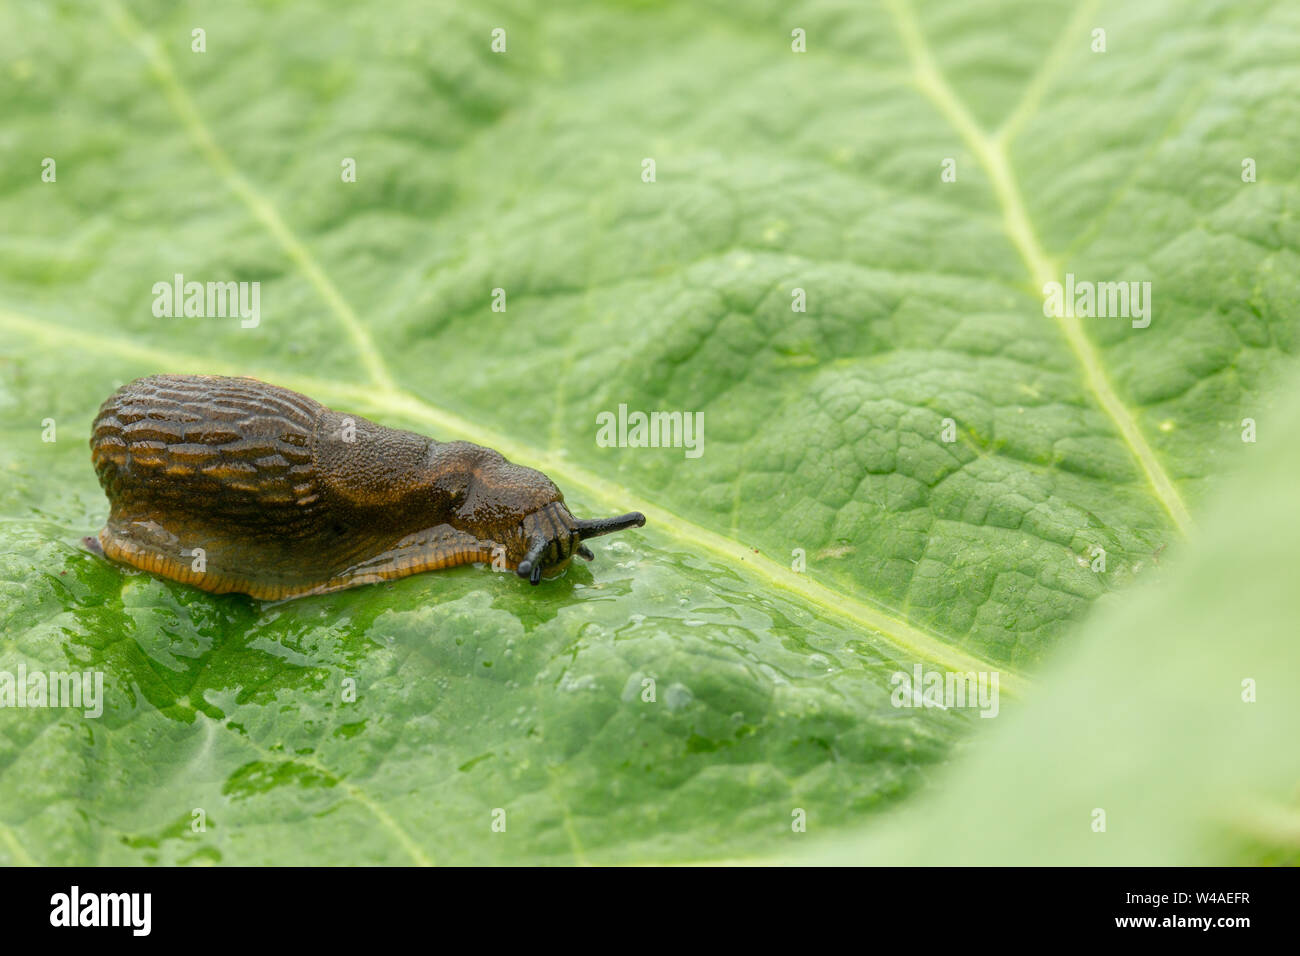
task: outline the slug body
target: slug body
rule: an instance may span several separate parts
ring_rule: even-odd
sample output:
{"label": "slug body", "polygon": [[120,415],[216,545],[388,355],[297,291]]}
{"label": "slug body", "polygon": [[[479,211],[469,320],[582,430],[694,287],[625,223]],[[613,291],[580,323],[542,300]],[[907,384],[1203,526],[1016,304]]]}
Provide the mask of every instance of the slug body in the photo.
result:
{"label": "slug body", "polygon": [[574,554],[593,559],[582,540],[645,523],[639,512],[596,522],[574,519],[554,483],[538,471],[513,464],[497,452],[468,442],[442,442],[333,411],[301,394],[249,378],[161,375],[136,380],[119,389],[102,405],[91,432],[92,461],[112,508],[97,541],[108,558],[215,593],[237,592],[272,600],[316,594],[502,556],[507,567],[534,583],[564,571]]}

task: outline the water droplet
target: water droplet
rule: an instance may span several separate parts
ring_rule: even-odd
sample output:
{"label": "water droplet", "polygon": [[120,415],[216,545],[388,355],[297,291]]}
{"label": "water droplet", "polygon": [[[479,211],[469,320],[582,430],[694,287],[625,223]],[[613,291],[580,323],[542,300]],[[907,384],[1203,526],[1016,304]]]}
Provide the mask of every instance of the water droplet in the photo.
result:
{"label": "water droplet", "polygon": [[668,687],[664,694],[664,701],[669,710],[674,711],[679,710],[689,705],[694,699],[692,692],[684,685],[680,683],[674,683]]}

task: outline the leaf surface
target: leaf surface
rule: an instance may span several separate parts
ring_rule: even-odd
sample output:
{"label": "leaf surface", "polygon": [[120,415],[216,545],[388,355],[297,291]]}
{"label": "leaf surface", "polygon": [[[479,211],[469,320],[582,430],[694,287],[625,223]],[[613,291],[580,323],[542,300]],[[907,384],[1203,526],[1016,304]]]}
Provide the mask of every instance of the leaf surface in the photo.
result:
{"label": "leaf surface", "polygon": [[[987,724],[968,711],[892,707],[890,675],[914,666],[997,672],[1012,697],[1104,594],[1120,599],[1196,533],[1196,511],[1227,473],[1250,462],[1240,420],[1267,422],[1276,383],[1292,373],[1297,313],[1297,11],[1286,3],[1039,4],[558,4],[392,5],[382,17],[354,5],[108,3],[84,9],[23,2],[0,11],[0,67],[8,78],[0,203],[0,521],[0,668],[103,670],[106,712],[94,721],[63,710],[0,710],[0,860],[41,863],[659,861],[760,856],[790,848],[795,810],[823,831],[858,822],[922,789],[935,768]],[[108,513],[84,444],[97,406],[121,382],[159,371],[251,374],[391,425],[480,442],[552,475],[579,515],[641,509],[651,520],[642,532],[596,541],[597,563],[537,589],[475,567],[275,606],[209,594],[113,568],[78,548]],[[1069,272],[1091,281],[1151,281],[1152,323],[1044,317],[1042,285]],[[152,286],[179,273],[192,280],[261,282],[261,321],[154,317]],[[704,452],[598,446],[597,414],[618,410],[703,412]],[[1107,29],[1107,53],[1089,50],[1093,27]],[[507,53],[489,51],[493,28],[507,29]],[[39,180],[44,156],[58,160],[57,182]],[[1242,158],[1258,160],[1258,182],[1241,181]],[[791,52],[792,28],[807,31],[808,53]],[[190,52],[194,27],[206,28],[207,53]],[[357,182],[340,181],[346,157],[357,159]],[[940,181],[943,159],[956,160],[957,182]]]}

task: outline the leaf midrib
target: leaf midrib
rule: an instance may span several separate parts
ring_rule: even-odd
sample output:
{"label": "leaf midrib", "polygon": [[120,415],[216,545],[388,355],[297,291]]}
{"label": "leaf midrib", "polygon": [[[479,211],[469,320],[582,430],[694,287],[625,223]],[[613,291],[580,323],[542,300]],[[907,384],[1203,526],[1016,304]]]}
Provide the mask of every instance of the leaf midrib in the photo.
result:
{"label": "leaf midrib", "polygon": [[712,553],[733,564],[746,567],[751,575],[802,597],[820,612],[847,620],[857,628],[869,630],[899,650],[954,672],[999,671],[1001,691],[1021,697],[1028,685],[1023,675],[956,648],[951,643],[906,621],[893,610],[835,590],[655,503],[640,500],[632,491],[558,455],[542,451],[434,405],[400,389],[317,379],[275,369],[251,369],[184,353],[152,348],[89,332],[56,327],[0,307],[0,327],[64,346],[72,345],[84,351],[114,354],[155,367],[209,374],[254,375],[333,402],[355,402],[370,409],[437,428],[441,436],[457,437],[493,447],[514,461],[529,464],[584,490],[591,498],[614,509],[643,511],[656,533]]}
{"label": "leaf midrib", "polygon": [[[476,423],[425,401],[394,385],[382,356],[366,329],[332,280],[268,201],[258,193],[219,150],[209,134],[206,139],[216,150],[216,159],[200,146],[201,150],[234,191],[283,246],[340,321],[353,342],[368,374],[378,387],[372,389],[360,384],[325,381],[274,371],[263,373],[309,392],[336,395],[347,400],[358,401],[384,411],[429,422],[449,431],[491,443],[502,449],[511,448],[511,456],[550,462],[549,469],[590,490],[598,497],[606,497],[595,485],[616,490],[616,498],[609,498],[610,503],[628,498],[628,493],[615,483],[605,481],[596,474],[554,458],[528,445],[490,432]],[[0,308],[0,324],[43,340],[71,343],[84,348],[96,347],[144,361],[162,364],[176,362],[196,371],[214,369],[214,363],[199,357],[133,345],[127,341],[46,326],[33,319]],[[1061,328],[1087,375],[1087,359],[1075,347],[1071,334],[1078,336],[1102,377],[1099,384],[1088,383],[1112,422],[1116,418],[1097,393],[1097,387],[1108,389],[1119,406],[1114,411],[1128,418],[1141,445],[1136,447],[1118,424],[1122,435],[1143,468],[1157,497],[1182,531],[1188,530],[1161,495],[1161,490],[1139,454],[1142,448],[1150,457],[1150,464],[1163,476],[1163,469],[1142,435],[1132,415],[1113,390],[1097,355],[1076,319],[1074,331]],[[1028,253],[1007,230],[1035,282],[1048,281],[1059,273],[1041,246],[1022,204],[1003,146],[1010,140],[1002,135],[1010,124],[1005,122],[993,138],[981,133],[987,143],[996,143],[1005,175],[1028,228]],[[201,130],[207,131],[192,102],[177,83]],[[0,823],[0,840],[11,845],[14,840],[13,833]],[[693,539],[673,532],[670,526],[661,526],[655,529],[685,541]],[[666,510],[643,504],[642,511],[658,510],[675,521],[682,520]],[[1168,489],[1178,505],[1183,505],[1176,489],[1170,481]],[[229,374],[250,374],[247,370],[225,365]],[[1034,257],[1052,270],[1046,273],[1034,266]],[[818,604],[818,608],[834,614],[835,604]],[[844,596],[828,588],[823,588],[838,600],[844,600]],[[742,547],[729,538],[716,536],[736,548]],[[715,534],[706,528],[695,526],[702,534]],[[121,9],[114,0],[107,0],[107,5]],[[990,177],[996,187],[997,178],[990,169]],[[745,561],[749,555],[740,553],[738,560]],[[1004,219],[1011,215],[1004,203]],[[1181,513],[1190,522],[1184,506]],[[971,149],[979,157],[979,149]]]}
{"label": "leaf midrib", "polygon": [[[613,507],[625,508],[636,499],[628,490],[562,458],[476,424],[397,387],[368,330],[327,273],[270,202],[251,185],[217,143],[158,42],[115,0],[102,0],[114,27],[146,57],[171,107],[201,153],[315,287],[350,339],[374,386],[322,381],[276,373],[272,376],[307,391],[345,398],[497,448],[509,457],[536,464]],[[1055,279],[1061,271],[1041,245],[1012,172],[1005,147],[1034,110],[1058,66],[1063,43],[1059,40],[1003,126],[992,135],[982,130],[936,64],[905,0],[884,0],[912,64],[912,82],[957,133],[988,173],[1002,214],[1002,228],[1024,262],[1033,282],[1040,286]],[[990,669],[989,663],[916,626],[887,606],[851,597],[752,552],[742,544],[651,503],[642,501],[638,506],[656,526],[655,530],[745,566],[771,584],[799,595],[815,606],[877,633],[900,649],[952,670]],[[1088,391],[1118,431],[1146,477],[1153,493],[1181,533],[1188,533],[1192,521],[1178,491],[1110,381],[1100,357],[1076,317],[1058,319],[1060,330],[1081,368]],[[212,371],[213,364],[193,357],[135,346],[105,337],[74,334],[73,338],[137,358]],[[37,322],[11,312],[0,312],[2,322],[30,334]],[[1003,687],[1014,694],[1021,679],[1003,670]],[[1080,23],[1092,4],[1078,10],[1069,22]]]}

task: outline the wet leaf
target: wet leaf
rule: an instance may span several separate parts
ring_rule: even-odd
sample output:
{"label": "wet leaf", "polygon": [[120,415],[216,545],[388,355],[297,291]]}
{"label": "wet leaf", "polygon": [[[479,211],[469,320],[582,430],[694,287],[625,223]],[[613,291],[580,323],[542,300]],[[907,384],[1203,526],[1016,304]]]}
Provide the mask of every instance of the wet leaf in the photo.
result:
{"label": "wet leaf", "polygon": [[[1122,603],[1197,540],[1197,514],[1229,472],[1251,465],[1243,418],[1268,431],[1272,392],[1291,371],[1297,319],[1297,13],[1286,3],[1087,5],[1016,2],[904,4],[395,4],[376,14],[352,3],[200,5],[108,0],[97,7],[21,2],[0,10],[4,189],[0,193],[0,672],[98,671],[105,676],[102,716],[55,708],[0,710],[0,861],[55,863],[619,862],[765,858],[805,846],[791,824],[805,813],[809,833],[839,832],[912,800],[956,750],[979,746],[993,723],[970,708],[896,708],[892,675],[916,667],[999,674],[1005,714],[1103,595]],[[276,606],[211,594],[115,568],[79,548],[108,514],[85,447],[96,407],[119,384],[156,371],[254,375],[387,424],[485,444],[552,476],[580,515],[643,510],[644,530],[596,542],[597,562],[538,588],[473,566]],[[1087,282],[1152,282],[1150,320],[1045,317],[1043,285],[1069,274]],[[155,316],[154,285],[186,280],[260,283],[259,319]],[[620,410],[703,414],[702,446],[608,447],[597,442],[598,416]],[[1109,31],[1105,54],[1089,49],[1097,24]],[[1242,182],[1242,159],[1258,160],[1258,181]],[[506,29],[507,52],[491,52],[493,29]]]}

